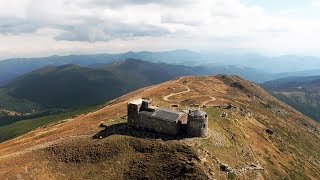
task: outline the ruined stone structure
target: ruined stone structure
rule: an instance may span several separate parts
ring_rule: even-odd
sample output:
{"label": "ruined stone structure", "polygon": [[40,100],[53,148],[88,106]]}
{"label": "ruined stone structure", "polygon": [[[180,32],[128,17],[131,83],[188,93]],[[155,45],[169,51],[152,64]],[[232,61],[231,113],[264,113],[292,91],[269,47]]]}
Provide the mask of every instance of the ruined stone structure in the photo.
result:
{"label": "ruined stone structure", "polygon": [[144,98],[132,101],[128,103],[128,124],[133,127],[139,128],[166,134],[171,135],[184,135],[192,137],[203,137],[207,136],[208,130],[208,121],[207,114],[200,110],[189,110],[189,113],[175,111],[173,110],[157,107],[151,106],[152,100]]}

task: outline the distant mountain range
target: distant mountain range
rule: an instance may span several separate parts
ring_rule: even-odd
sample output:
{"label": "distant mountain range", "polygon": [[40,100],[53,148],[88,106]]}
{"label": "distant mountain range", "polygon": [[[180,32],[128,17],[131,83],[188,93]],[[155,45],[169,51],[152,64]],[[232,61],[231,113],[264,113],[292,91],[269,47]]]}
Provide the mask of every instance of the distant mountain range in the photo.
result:
{"label": "distant mountain range", "polygon": [[19,58],[0,61],[0,86],[8,83],[20,76],[46,66],[59,66],[69,64],[73,64],[88,67],[99,67],[120,60],[131,58],[140,59],[151,62],[161,62],[169,64],[193,66],[201,66],[215,68],[215,72],[233,75],[231,74],[239,75],[244,78],[260,83],[266,81],[289,76],[303,76],[320,75],[320,70],[315,69],[315,67],[320,67],[320,59],[313,57],[284,56],[273,58],[271,58],[255,54],[227,54],[219,53],[203,54],[187,50],[174,50],[176,51],[156,52],[150,52],[146,51],[138,52],[130,52],[119,54],[105,54],[83,55],[55,56],[40,58]]}
{"label": "distant mountain range", "polygon": [[312,118],[320,122],[320,76],[311,76],[307,77],[292,77],[284,78],[263,83],[262,86],[274,95],[275,97],[293,107],[299,111]]}
{"label": "distant mountain range", "polygon": [[213,62],[220,65],[234,65],[250,67],[257,69],[260,71],[269,73],[270,74],[275,74],[291,72],[301,72],[313,70],[318,70],[320,66],[320,58],[308,56],[304,56],[288,55],[276,57],[268,57],[257,54],[230,54],[212,53],[207,55],[202,59],[206,59],[208,63]]}

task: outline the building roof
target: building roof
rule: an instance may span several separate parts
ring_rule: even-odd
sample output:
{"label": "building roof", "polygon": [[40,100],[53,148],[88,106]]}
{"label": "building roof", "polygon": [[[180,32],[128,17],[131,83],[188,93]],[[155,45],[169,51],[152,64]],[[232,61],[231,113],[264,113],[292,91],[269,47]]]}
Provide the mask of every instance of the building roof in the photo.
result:
{"label": "building roof", "polygon": [[138,105],[142,104],[142,99],[137,99],[132,101],[131,101],[127,104],[133,104]]}
{"label": "building roof", "polygon": [[141,111],[140,113],[150,117],[156,118],[157,119],[166,121],[171,122],[177,122],[179,118],[183,113],[175,111],[168,109],[162,108],[158,108],[153,111],[154,112]]}
{"label": "building roof", "polygon": [[143,100],[144,101],[150,102],[152,100],[145,98],[139,98],[141,99],[136,99],[132,101],[131,101],[127,104],[133,104],[138,105],[142,104]]}
{"label": "building roof", "polygon": [[195,118],[200,118],[206,115],[206,112],[199,110],[193,110],[192,113]]}

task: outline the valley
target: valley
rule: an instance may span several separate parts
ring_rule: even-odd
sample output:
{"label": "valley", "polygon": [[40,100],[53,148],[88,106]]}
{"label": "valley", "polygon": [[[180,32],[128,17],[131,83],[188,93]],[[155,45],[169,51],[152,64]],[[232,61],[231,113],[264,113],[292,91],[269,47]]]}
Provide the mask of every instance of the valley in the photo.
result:
{"label": "valley", "polygon": [[262,86],[275,96],[275,97],[293,107],[299,111],[319,122],[320,120],[320,76],[309,76],[307,77],[294,77],[284,78],[276,80],[263,83]]}

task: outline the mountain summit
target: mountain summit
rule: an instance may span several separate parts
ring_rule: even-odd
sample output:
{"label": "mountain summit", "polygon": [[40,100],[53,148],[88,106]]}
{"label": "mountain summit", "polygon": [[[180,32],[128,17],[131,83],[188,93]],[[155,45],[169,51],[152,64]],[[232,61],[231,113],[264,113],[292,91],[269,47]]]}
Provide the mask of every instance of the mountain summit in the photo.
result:
{"label": "mountain summit", "polygon": [[[175,79],[161,84],[143,88],[120,97],[108,102],[106,106],[97,111],[81,115],[39,128],[27,134],[0,144],[0,179],[16,177],[45,179],[49,178],[62,179],[66,177],[77,179],[81,178],[112,179],[224,179],[228,178],[251,179],[274,179],[278,178],[297,179],[318,179],[320,175],[320,128],[319,124],[274,98],[259,86],[249,81],[244,80],[237,76],[215,75],[217,76],[189,76]],[[208,114],[208,138],[178,138],[130,127],[126,125],[127,103],[142,97],[152,98],[154,106],[170,108],[178,110],[201,109]],[[20,166],[11,166],[16,163]]]}

